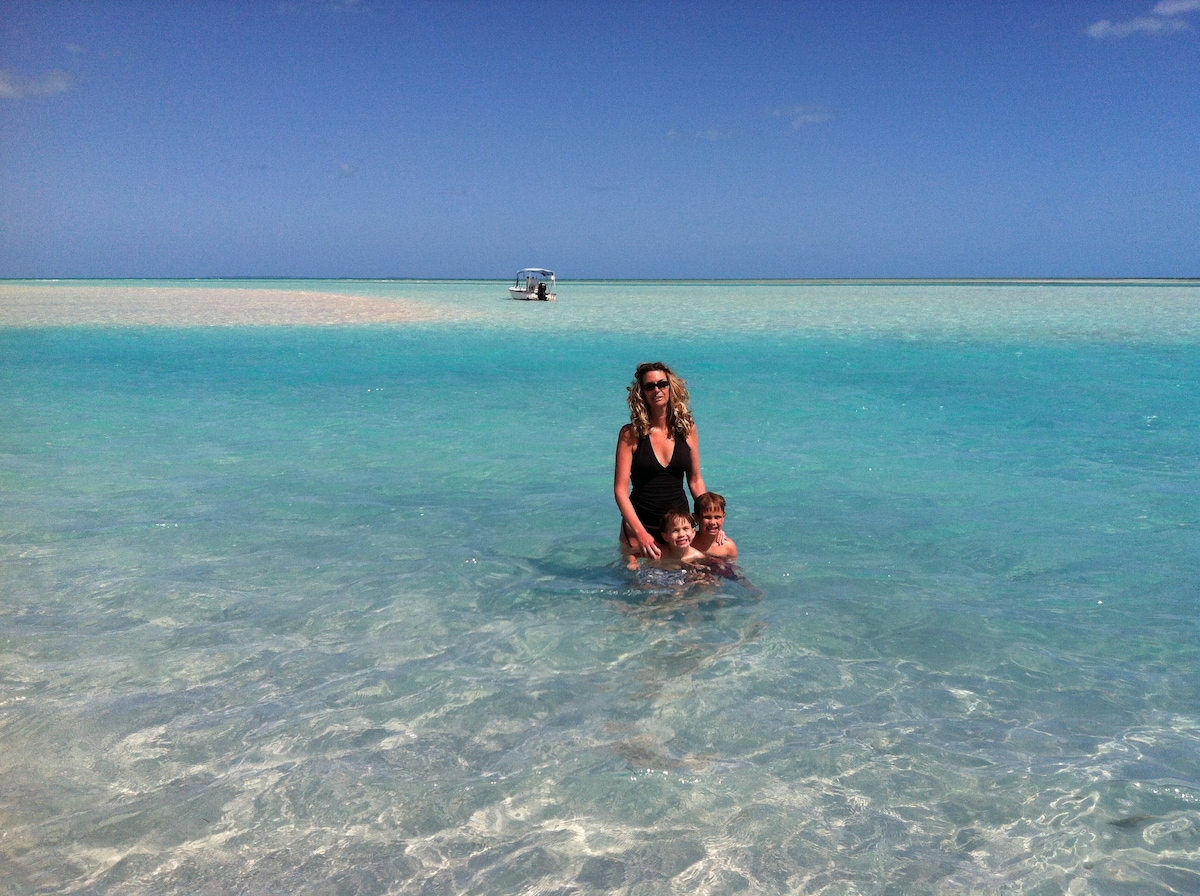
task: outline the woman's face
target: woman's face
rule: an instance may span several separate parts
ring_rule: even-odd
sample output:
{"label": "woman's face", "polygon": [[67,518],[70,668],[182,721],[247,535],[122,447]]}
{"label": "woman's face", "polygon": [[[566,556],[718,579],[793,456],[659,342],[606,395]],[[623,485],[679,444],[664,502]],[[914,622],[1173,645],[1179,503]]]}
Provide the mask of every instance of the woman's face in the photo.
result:
{"label": "woman's face", "polygon": [[667,373],[661,370],[651,370],[642,375],[641,386],[643,398],[648,408],[666,407],[670,400],[670,385]]}

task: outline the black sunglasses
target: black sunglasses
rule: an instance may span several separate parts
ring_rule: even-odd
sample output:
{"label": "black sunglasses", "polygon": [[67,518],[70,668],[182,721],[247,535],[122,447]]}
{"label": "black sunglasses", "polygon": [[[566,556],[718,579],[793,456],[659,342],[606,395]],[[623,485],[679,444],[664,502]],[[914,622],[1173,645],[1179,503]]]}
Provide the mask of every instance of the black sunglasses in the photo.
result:
{"label": "black sunglasses", "polygon": [[669,389],[669,380],[665,379],[664,380],[648,382],[643,383],[641,388],[647,392],[658,389],[661,390]]}

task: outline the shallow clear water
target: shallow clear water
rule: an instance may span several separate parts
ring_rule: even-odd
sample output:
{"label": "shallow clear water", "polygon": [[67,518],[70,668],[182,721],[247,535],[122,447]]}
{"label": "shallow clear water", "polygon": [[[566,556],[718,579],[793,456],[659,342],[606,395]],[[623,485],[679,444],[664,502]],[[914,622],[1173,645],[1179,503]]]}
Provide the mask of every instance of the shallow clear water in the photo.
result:
{"label": "shallow clear water", "polygon": [[[262,283],[405,298],[460,310],[459,323],[341,328],[0,329],[0,875],[16,893],[518,893],[1200,893],[1200,284],[559,283],[557,304],[509,302],[500,283]],[[749,581],[686,597],[634,589],[614,562],[617,516],[611,495],[612,454],[634,365],[663,358],[688,378],[700,427],[705,481],[730,500],[728,524]]]}

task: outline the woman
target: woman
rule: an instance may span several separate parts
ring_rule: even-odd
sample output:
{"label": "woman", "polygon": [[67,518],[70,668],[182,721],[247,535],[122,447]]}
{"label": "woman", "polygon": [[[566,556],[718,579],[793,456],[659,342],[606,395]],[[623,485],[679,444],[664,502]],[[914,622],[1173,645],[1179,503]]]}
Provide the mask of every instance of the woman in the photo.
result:
{"label": "woman", "polygon": [[614,495],[622,517],[621,544],[629,566],[637,566],[637,557],[659,558],[661,554],[659,524],[663,514],[669,510],[691,510],[682,484],[685,478],[693,498],[706,492],[701,474],[697,430],[690,411],[687,384],[660,361],[640,364],[628,392],[630,423],[622,427],[617,443],[614,479]]}

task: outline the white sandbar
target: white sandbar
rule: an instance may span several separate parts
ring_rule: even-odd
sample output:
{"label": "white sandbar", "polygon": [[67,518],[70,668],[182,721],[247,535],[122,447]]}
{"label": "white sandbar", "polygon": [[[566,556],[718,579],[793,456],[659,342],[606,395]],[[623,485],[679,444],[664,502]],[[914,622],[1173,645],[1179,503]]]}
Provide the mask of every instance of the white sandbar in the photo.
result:
{"label": "white sandbar", "polygon": [[24,327],[98,325],[121,326],[170,326],[175,327],[261,325],[346,325],[438,321],[459,318],[464,315],[411,301],[364,296],[250,287],[123,286],[11,283],[0,283],[0,326]]}

